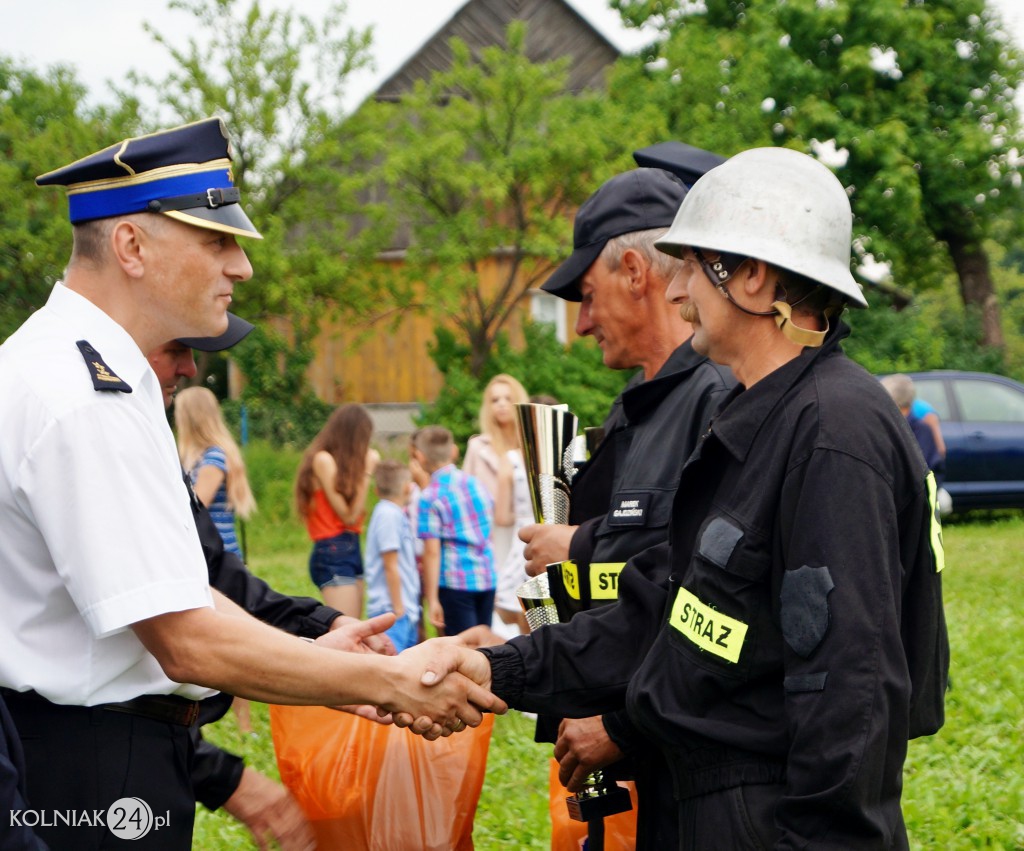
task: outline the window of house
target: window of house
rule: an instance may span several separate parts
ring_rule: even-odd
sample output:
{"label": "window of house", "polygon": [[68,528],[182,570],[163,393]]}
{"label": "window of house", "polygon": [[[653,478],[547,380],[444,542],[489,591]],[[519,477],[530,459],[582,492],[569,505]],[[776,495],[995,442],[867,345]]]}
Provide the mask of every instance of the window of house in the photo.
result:
{"label": "window of house", "polygon": [[531,317],[535,322],[548,324],[554,326],[556,337],[564,345],[567,341],[567,328],[565,302],[561,299],[541,290],[533,290],[531,294]]}

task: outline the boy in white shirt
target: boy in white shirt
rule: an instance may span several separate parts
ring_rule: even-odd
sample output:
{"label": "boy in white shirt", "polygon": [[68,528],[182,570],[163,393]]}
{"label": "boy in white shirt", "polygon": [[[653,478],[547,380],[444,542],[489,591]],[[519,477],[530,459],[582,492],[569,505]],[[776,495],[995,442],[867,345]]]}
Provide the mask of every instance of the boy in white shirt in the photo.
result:
{"label": "boy in white shirt", "polygon": [[411,478],[408,467],[396,461],[386,460],[377,465],[375,476],[379,500],[372,513],[366,535],[364,566],[368,595],[368,612],[372,615],[394,612],[398,620],[387,632],[398,652],[417,644],[420,613],[420,578],[416,563],[415,538],[405,509],[411,492]]}

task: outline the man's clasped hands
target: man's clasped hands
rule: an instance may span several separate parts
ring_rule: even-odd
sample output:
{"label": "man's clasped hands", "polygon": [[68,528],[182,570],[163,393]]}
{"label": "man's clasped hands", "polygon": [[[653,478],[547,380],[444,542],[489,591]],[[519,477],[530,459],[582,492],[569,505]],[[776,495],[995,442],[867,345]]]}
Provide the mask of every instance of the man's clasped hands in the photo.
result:
{"label": "man's clasped hands", "polygon": [[347,652],[374,653],[388,658],[380,661],[393,667],[388,677],[395,696],[379,706],[346,706],[337,708],[386,724],[391,722],[431,741],[479,725],[485,711],[504,715],[508,708],[505,702],[490,692],[491,670],[488,658],[470,647],[466,640],[456,637],[434,638],[412,647],[397,655],[384,632],[394,624],[395,615],[388,613],[364,620],[343,616],[336,619],[330,631],[315,641],[318,646]]}

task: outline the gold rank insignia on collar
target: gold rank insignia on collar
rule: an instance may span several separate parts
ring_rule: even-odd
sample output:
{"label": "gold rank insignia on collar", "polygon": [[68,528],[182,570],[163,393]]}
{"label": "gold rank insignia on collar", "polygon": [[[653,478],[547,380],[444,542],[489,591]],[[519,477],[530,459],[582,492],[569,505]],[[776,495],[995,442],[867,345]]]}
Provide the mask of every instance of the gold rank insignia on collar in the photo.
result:
{"label": "gold rank insignia on collar", "polygon": [[133,388],[110,370],[98,352],[85,340],[76,341],[76,345],[81,353],[91,376],[95,391],[118,391],[131,394]]}

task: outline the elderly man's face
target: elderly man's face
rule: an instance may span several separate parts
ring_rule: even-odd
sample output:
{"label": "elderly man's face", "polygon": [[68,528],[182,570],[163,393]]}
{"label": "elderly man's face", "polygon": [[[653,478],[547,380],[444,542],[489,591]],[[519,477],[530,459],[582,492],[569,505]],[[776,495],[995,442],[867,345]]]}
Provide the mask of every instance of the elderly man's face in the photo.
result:
{"label": "elderly man's face", "polygon": [[151,352],[148,356],[149,362],[157,376],[163,395],[165,408],[170,406],[181,378],[193,378],[197,371],[192,349],[176,341],[172,341]]}
{"label": "elderly man's face", "polygon": [[575,330],[580,336],[593,335],[602,351],[604,364],[611,369],[627,369],[640,365],[643,359],[646,314],[630,293],[628,276],[621,269],[609,270],[604,259],[599,256],[580,281],[582,300]]}

